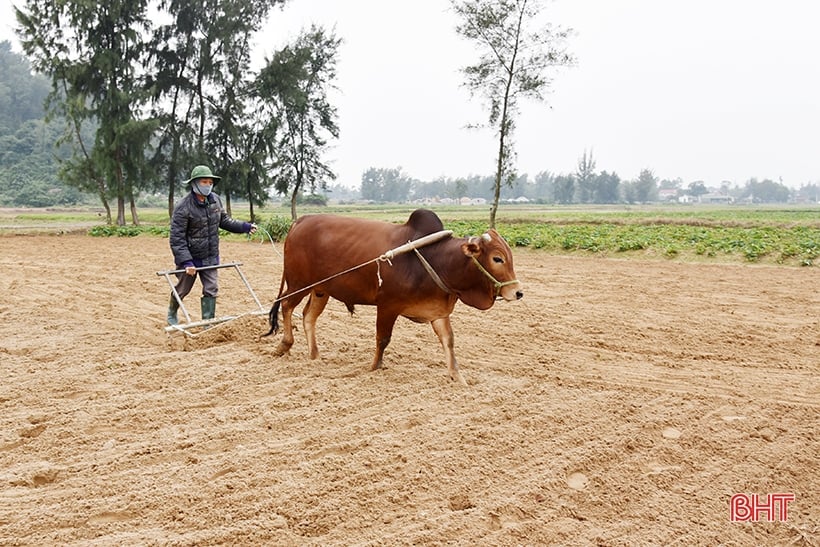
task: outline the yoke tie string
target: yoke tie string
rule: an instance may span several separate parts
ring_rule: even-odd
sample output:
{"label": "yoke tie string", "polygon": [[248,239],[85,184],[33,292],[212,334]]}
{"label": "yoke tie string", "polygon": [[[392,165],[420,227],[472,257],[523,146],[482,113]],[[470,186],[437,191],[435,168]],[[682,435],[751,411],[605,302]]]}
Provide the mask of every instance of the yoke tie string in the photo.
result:
{"label": "yoke tie string", "polygon": [[414,249],[416,255],[425,269],[439,288],[449,295],[454,293],[445,285],[443,281],[440,277],[435,271],[429,263],[421,254],[417,249]]}

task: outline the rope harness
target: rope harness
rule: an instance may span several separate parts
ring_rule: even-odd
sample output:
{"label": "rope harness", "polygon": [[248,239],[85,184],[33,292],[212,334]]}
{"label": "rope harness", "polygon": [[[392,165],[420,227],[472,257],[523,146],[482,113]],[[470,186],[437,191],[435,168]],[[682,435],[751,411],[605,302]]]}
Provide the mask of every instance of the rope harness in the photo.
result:
{"label": "rope harness", "polygon": [[[498,281],[489,271],[488,272],[474,256],[471,256],[472,260],[479,270],[488,278],[492,281],[494,288],[494,298],[499,298],[502,287],[520,282],[516,279],[504,282]],[[428,273],[439,288],[449,295],[453,292],[445,285],[443,281],[426,259],[421,254],[417,249],[414,249],[416,255],[424,268]]]}
{"label": "rope harness", "polygon": [[452,294],[452,291],[445,285],[443,281],[426,259],[422,256],[418,249],[414,249],[416,255],[424,268],[428,273],[439,288],[448,294]]}
{"label": "rope harness", "polygon": [[471,256],[472,260],[481,272],[492,281],[495,289],[495,298],[499,298],[502,287],[509,285],[519,283],[518,279],[509,280],[511,281],[502,282],[498,281],[490,272],[486,270],[474,256]]}

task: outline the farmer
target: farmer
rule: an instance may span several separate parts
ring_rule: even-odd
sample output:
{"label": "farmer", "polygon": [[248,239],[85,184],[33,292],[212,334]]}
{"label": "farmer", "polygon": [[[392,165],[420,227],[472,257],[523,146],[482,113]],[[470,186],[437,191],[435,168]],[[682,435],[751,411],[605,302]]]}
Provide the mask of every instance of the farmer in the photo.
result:
{"label": "farmer", "polygon": [[[192,289],[198,274],[202,284],[201,315],[203,320],[214,318],[216,301],[218,290],[218,269],[196,269],[206,266],[214,266],[219,264],[219,228],[235,233],[255,233],[257,228],[255,224],[232,219],[226,212],[218,195],[212,192],[213,186],[222,178],[214,175],[209,167],[200,165],[193,168],[190,178],[186,183],[190,185],[192,191],[175,205],[171,221],[170,236],[170,246],[174,256],[176,268],[185,272],[177,274],[178,282],[175,288],[182,300]],[[173,294],[171,294],[167,317],[168,325],[174,325],[178,323],[177,313],[179,304]]]}

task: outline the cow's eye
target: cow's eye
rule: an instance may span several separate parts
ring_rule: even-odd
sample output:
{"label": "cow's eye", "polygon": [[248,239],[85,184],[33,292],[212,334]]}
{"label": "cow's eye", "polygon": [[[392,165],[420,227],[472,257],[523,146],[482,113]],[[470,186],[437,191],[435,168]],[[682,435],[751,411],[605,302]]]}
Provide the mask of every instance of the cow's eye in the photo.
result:
{"label": "cow's eye", "polygon": [[495,263],[502,263],[504,262],[503,258],[499,256],[496,256],[492,258]]}

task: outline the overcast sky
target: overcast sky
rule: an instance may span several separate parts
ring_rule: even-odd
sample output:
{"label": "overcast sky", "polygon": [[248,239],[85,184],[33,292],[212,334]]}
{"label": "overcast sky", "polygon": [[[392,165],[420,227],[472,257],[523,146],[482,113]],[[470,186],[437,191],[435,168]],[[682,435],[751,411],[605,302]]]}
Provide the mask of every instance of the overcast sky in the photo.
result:
{"label": "overcast sky", "polygon": [[[523,102],[515,136],[518,171],[533,176],[541,171],[572,173],[585,150],[592,153],[599,171],[615,172],[623,179],[635,179],[643,168],[650,168],[658,178],[681,178],[685,185],[697,179],[718,187],[723,180],[742,185],[750,178],[781,180],[791,187],[820,180],[820,4],[812,0],[687,0],[552,0],[544,11],[550,22],[576,31],[569,44],[578,61],[575,67],[557,71],[547,103]],[[328,156],[343,185],[359,186],[362,172],[371,167],[402,167],[406,175],[423,180],[493,173],[497,139],[489,130],[468,130],[465,126],[487,120],[483,104],[464,90],[459,69],[477,60],[474,48],[455,33],[456,19],[447,0],[387,1],[383,0],[292,0],[283,11],[274,10],[268,27],[258,40],[258,59],[270,54],[313,22],[332,29],[344,40],[339,52],[337,104],[341,137]],[[10,38],[10,0],[2,0],[0,38]]]}

